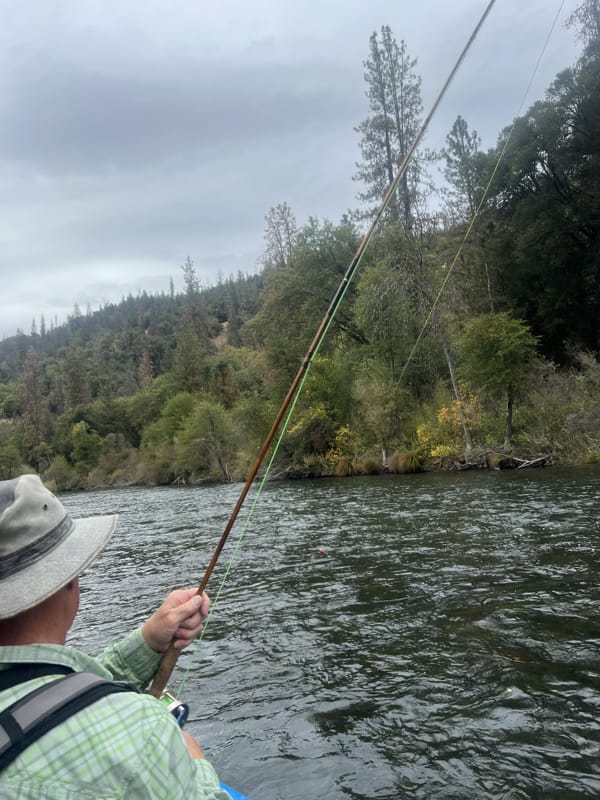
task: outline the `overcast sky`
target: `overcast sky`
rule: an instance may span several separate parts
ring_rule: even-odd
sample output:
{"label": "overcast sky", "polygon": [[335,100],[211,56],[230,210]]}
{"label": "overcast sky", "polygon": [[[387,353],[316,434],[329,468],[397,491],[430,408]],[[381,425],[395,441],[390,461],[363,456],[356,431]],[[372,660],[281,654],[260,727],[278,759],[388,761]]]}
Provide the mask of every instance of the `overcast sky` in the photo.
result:
{"label": "overcast sky", "polygon": [[[183,286],[181,265],[189,255],[204,286],[238,272],[256,272],[263,248],[264,218],[270,206],[286,201],[302,225],[310,215],[337,221],[346,210],[357,207],[358,186],[352,179],[360,153],[355,126],[368,115],[363,69],[370,33],[386,24],[417,60],[426,113],[487,4],[487,0],[421,0],[417,3],[395,0],[157,0],[0,0],[0,338],[31,329],[32,320],[63,323],[77,303],[84,312],[137,291],[168,292],[171,277],[178,292]],[[499,130],[513,120],[561,0],[498,0],[433,122],[423,146],[438,148],[459,113],[480,133],[484,149],[495,144]],[[566,1],[526,106],[541,96],[558,71],[574,62],[580,45],[562,23],[580,0]]]}

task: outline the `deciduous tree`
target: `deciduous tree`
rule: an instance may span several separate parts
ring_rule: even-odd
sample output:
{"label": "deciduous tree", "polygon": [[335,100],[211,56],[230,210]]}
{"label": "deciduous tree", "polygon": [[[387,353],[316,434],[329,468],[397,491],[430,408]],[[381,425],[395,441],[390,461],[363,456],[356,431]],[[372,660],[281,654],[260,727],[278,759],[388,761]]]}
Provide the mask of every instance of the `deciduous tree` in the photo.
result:
{"label": "deciduous tree", "polygon": [[537,342],[526,323],[521,320],[513,319],[506,313],[484,314],[470,320],[466,325],[460,342],[461,362],[461,370],[466,380],[473,388],[494,398],[504,395],[507,400],[504,448],[508,450],[512,448],[513,414],[515,394],[527,375],[532,361],[536,353]]}

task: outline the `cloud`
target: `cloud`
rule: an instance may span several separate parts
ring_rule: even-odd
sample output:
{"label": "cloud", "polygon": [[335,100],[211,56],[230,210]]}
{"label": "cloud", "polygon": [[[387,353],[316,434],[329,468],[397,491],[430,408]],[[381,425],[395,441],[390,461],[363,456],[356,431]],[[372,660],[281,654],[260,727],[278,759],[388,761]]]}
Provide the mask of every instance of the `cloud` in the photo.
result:
{"label": "cloud", "polygon": [[[200,3],[195,1],[137,0],[28,0],[4,0],[0,13],[0,257],[0,274],[11,277],[11,291],[0,300],[0,336],[12,334],[18,325],[28,331],[32,317],[63,320],[75,305],[96,307],[130,292],[167,290],[170,277],[181,287],[180,264],[191,255],[204,282],[239,271],[255,271],[262,248],[265,213],[276,203],[288,201],[301,224],[311,215],[336,219],[356,203],[357,185],[351,181],[360,152],[354,128],[367,114],[363,68],[370,32],[389,23],[397,39],[404,38],[423,78],[424,106],[428,109],[484,7],[480,0],[458,0],[450,5],[426,0],[411,8],[386,0],[313,0]],[[507,0],[495,8],[433,122],[426,144],[439,147],[459,112],[481,134],[486,148],[517,111],[524,78],[532,70],[551,19],[546,0]],[[560,30],[530,101],[540,95],[553,74],[574,59]]]}

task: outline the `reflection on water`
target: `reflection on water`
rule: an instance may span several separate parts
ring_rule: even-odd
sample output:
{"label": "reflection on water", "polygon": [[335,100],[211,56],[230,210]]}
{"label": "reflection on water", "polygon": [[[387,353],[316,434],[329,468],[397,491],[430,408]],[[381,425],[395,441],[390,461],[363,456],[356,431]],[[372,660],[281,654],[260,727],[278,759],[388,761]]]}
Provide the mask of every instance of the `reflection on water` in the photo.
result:
{"label": "reflection on water", "polygon": [[[509,473],[401,476],[285,483],[266,488],[200,647],[180,659],[177,675],[193,713],[189,725],[224,778],[257,800],[368,799],[578,800],[600,796],[600,612],[597,563],[600,510],[600,469],[552,469]],[[239,493],[240,486],[136,489],[62,496],[63,501],[76,515],[119,512],[121,521],[114,541],[82,579],[82,609],[71,642],[93,652],[143,618],[172,586],[197,584]],[[214,597],[226,563],[214,573],[208,588]]]}

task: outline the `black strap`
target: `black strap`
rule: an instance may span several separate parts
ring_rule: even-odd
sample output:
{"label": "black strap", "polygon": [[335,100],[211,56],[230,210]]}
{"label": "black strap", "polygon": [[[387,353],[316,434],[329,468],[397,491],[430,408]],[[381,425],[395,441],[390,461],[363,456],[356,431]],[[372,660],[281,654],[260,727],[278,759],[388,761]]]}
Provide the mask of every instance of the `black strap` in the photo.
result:
{"label": "black strap", "polygon": [[[91,673],[71,671],[69,674],[47,683],[22,697],[0,713],[0,771],[4,770],[25,749],[62,722],[108,694],[127,691],[139,691],[129,683],[109,681]],[[65,671],[58,665],[45,665],[26,665],[40,667],[37,673],[45,675]],[[5,672],[18,670],[20,668],[11,668]],[[41,672],[42,667],[46,668],[46,672]],[[25,670],[19,670],[22,676]],[[17,680],[12,685],[22,681]]]}
{"label": "black strap", "polygon": [[65,675],[75,672],[73,668],[61,664],[39,663],[28,663],[24,662],[19,665],[0,670],[0,691],[10,688],[21,683],[41,677],[49,675]]}

